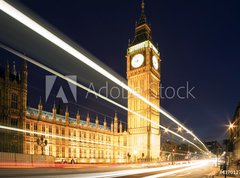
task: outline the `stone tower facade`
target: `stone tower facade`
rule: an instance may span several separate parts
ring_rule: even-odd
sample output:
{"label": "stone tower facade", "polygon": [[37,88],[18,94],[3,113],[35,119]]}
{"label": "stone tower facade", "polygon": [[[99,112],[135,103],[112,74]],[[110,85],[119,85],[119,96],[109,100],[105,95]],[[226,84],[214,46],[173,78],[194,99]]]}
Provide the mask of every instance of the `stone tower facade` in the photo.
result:
{"label": "stone tower facade", "polygon": [[[132,42],[130,42],[127,52],[127,74],[128,86],[136,91],[148,100],[154,104],[159,107],[160,105],[160,95],[159,91],[160,77],[160,54],[158,50],[153,43],[151,33],[151,29],[149,24],[147,23],[146,18],[144,11],[144,2],[142,2],[142,10],[141,15],[139,20],[136,24],[135,31],[135,36]],[[144,159],[148,160],[159,159],[160,151],[160,130],[158,126],[154,125],[147,121],[138,117],[132,113],[128,112],[128,120],[129,142],[129,154],[135,159]],[[138,113],[154,122],[158,124],[160,123],[160,117],[159,112],[138,98],[128,92],[128,108],[133,111]]]}

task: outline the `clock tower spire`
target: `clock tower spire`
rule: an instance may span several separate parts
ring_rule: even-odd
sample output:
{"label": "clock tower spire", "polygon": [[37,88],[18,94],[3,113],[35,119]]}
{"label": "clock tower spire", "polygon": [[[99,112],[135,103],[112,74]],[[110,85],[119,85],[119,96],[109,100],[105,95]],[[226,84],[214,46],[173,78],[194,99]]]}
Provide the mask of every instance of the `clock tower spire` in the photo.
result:
{"label": "clock tower spire", "polygon": [[141,7],[141,16],[139,21],[142,22],[146,23],[146,18],[144,10],[145,7],[144,0],[142,0]]}
{"label": "clock tower spire", "polygon": [[[157,48],[153,44],[150,25],[147,22],[145,12],[145,5],[143,0],[141,6],[141,15],[135,26],[135,35],[133,39],[130,43],[128,48],[126,57],[127,69],[127,74],[128,86],[130,87],[154,104],[159,107],[160,105],[160,95],[159,91],[160,77],[160,54]],[[129,112],[128,115],[128,121],[129,143],[130,145],[129,154],[134,155],[133,157],[135,160],[135,155],[138,158],[150,160],[151,159],[159,159],[160,153],[160,130],[158,126],[154,125],[147,121]],[[138,113],[154,122],[158,124],[160,123],[160,116],[159,112],[138,98],[128,92],[128,108]]]}
{"label": "clock tower spire", "polygon": [[144,1],[142,1],[141,8],[141,15],[139,19],[136,23],[135,30],[135,36],[133,40],[130,44],[130,46],[132,46],[141,42],[148,40],[152,42],[151,30],[150,26],[147,22],[146,16],[145,13],[145,6]]}

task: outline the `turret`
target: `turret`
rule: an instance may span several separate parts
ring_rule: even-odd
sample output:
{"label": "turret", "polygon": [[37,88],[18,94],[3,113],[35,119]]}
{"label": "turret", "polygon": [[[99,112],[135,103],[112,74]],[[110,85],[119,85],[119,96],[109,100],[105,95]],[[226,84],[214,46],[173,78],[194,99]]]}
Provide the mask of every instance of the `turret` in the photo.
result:
{"label": "turret", "polygon": [[122,122],[120,120],[119,131],[121,134],[122,132]]}
{"label": "turret", "polygon": [[22,84],[24,87],[24,89],[27,89],[27,64],[25,60],[24,59],[22,70]]}
{"label": "turret", "polygon": [[96,121],[95,119],[96,127],[97,129],[99,126],[99,122],[98,115],[96,115]]}
{"label": "turret", "polygon": [[63,109],[61,104],[59,104],[57,110],[57,114],[63,115]]}
{"label": "turret", "polygon": [[78,126],[80,123],[80,114],[78,109],[76,116],[76,121]]}
{"label": "turret", "polygon": [[90,124],[90,117],[88,112],[86,120],[87,126],[91,125]]}
{"label": "turret", "polygon": [[107,129],[107,125],[106,118],[104,118],[104,123],[103,123],[105,131]]}
{"label": "turret", "polygon": [[23,78],[20,78],[20,72],[18,76],[19,77],[19,81],[21,81],[22,91],[22,98],[23,114],[23,118],[27,117],[26,116],[27,104],[27,64],[25,60],[24,59],[22,66],[22,75],[21,77]]}
{"label": "turret", "polygon": [[113,132],[113,122],[111,122],[111,132]]}
{"label": "turret", "polygon": [[6,68],[5,75],[6,82],[7,81],[9,80],[10,70],[9,64],[7,60]]}
{"label": "turret", "polygon": [[67,126],[69,123],[69,117],[68,106],[66,106],[65,116],[65,120],[67,122],[65,122]]}
{"label": "turret", "polygon": [[42,116],[42,107],[41,96],[39,101],[38,108],[38,117],[41,118]]}
{"label": "turret", "polygon": [[15,61],[13,61],[13,65],[12,72],[11,72],[13,76],[14,74],[15,78],[17,75],[16,66],[15,65]]}
{"label": "turret", "polygon": [[118,120],[117,113],[115,111],[114,124],[114,132],[117,133],[118,131]]}
{"label": "turret", "polygon": [[55,101],[52,109],[53,119],[55,122],[56,120],[56,110]]}

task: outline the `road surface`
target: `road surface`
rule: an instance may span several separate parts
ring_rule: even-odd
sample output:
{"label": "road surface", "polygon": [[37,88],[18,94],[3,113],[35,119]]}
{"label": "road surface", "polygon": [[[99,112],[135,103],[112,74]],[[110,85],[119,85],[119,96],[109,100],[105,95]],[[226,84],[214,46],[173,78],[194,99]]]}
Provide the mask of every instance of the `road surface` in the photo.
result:
{"label": "road surface", "polygon": [[159,177],[170,178],[200,178],[207,178],[211,175],[218,169],[214,167],[214,163],[205,161],[202,161],[189,164],[176,165],[157,167],[152,167],[150,168],[146,167],[142,167],[138,168],[129,166],[120,167],[90,168],[81,169],[75,168],[43,168],[21,169],[0,169],[0,177],[3,177],[34,178],[38,177],[43,178],[51,178],[55,177],[60,178],[97,178],[118,177],[127,178],[131,177],[136,178],[140,177],[149,178],[155,178]]}

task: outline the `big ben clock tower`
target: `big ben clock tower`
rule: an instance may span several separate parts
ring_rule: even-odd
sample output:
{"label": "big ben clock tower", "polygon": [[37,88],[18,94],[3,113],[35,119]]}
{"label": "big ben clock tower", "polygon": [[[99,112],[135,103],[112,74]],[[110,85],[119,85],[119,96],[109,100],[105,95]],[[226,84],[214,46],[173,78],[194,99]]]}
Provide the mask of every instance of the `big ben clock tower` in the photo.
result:
{"label": "big ben clock tower", "polygon": [[[148,100],[154,104],[159,107],[160,103],[159,85],[160,81],[160,54],[157,48],[154,46],[151,35],[151,30],[150,26],[147,22],[144,10],[144,3],[143,0],[141,6],[142,10],[141,15],[139,20],[136,24],[135,31],[135,36],[132,42],[130,42],[127,52],[127,74],[128,86],[136,91]],[[132,159],[144,159],[149,160],[154,159],[158,159],[160,155],[160,131],[159,127],[129,112],[128,113],[128,130],[130,135],[129,138],[129,149],[128,151]],[[160,123],[160,116],[159,112],[141,100],[130,93],[128,93],[128,108],[138,113],[154,122],[158,124]]]}

